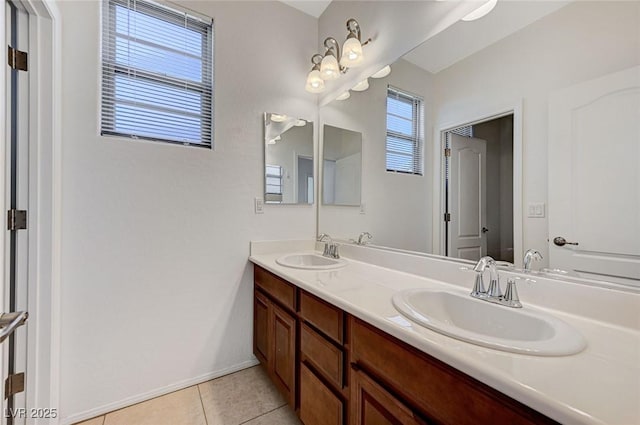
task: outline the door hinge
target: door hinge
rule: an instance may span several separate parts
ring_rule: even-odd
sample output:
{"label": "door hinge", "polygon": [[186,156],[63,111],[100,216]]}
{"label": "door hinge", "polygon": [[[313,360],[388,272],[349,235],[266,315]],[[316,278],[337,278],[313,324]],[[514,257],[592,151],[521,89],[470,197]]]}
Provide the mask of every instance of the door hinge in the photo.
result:
{"label": "door hinge", "polygon": [[447,157],[451,157],[451,149],[449,148],[445,148],[444,152],[444,156]]}
{"label": "door hinge", "polygon": [[20,51],[15,49],[8,45],[8,65],[13,69],[23,71],[27,71],[28,67],[27,62],[28,56],[27,52]]}
{"label": "door hinge", "polygon": [[8,211],[7,220],[7,229],[11,231],[18,230],[27,229],[27,210],[22,210],[12,209]]}
{"label": "door hinge", "polygon": [[449,213],[444,213],[444,221],[446,222],[450,222],[451,220],[451,214]]}
{"label": "door hinge", "polygon": [[16,394],[24,391],[25,372],[21,372],[13,375],[9,375],[5,381],[5,400],[12,396]]}

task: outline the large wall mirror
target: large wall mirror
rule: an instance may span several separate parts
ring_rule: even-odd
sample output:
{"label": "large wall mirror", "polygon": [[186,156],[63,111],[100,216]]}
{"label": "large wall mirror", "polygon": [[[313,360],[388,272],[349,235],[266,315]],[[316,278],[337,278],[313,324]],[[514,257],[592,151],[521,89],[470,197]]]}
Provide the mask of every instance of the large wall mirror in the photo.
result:
{"label": "large wall mirror", "polygon": [[279,113],[264,113],[265,176],[265,187],[264,202],[270,204],[313,204],[315,185],[314,165],[313,122]]}
{"label": "large wall mirror", "polygon": [[522,269],[524,250],[537,249],[544,258],[532,268],[635,287],[640,287],[640,43],[640,2],[520,1],[499,3],[489,15],[472,22],[460,21],[421,44],[391,65],[391,73],[381,78],[369,78],[367,91],[355,91],[320,108],[320,122],[360,132],[363,140],[361,208],[341,209],[319,205],[319,231],[344,240],[355,239],[360,232],[371,232],[373,245],[473,261],[487,254]]}

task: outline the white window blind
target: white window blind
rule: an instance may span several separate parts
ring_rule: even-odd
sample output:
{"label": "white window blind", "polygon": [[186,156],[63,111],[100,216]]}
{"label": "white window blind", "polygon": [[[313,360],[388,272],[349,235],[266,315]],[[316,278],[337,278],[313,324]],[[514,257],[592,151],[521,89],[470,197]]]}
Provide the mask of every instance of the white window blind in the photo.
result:
{"label": "white window blind", "polygon": [[387,94],[387,122],[386,145],[386,169],[389,171],[421,175],[423,174],[423,102],[422,98],[389,86]]}
{"label": "white window blind", "polygon": [[208,147],[212,147],[213,131],[213,39],[212,20],[195,16],[148,1],[136,0],[103,0],[102,84],[101,134],[162,141]]}

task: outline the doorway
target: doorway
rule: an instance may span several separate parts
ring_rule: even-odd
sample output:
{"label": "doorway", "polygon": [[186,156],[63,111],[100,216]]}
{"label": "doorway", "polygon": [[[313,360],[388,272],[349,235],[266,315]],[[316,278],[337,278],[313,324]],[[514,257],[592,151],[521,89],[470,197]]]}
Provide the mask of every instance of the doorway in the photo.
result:
{"label": "doorway", "polygon": [[498,261],[514,264],[514,114],[510,113],[505,115],[476,122],[453,128],[444,132],[444,218],[444,247],[446,256],[476,261],[487,255]]}

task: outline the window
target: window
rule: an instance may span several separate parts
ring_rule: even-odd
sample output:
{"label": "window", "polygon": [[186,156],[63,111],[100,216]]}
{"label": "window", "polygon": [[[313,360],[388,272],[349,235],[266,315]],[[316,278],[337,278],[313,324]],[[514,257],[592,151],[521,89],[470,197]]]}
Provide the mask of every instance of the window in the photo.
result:
{"label": "window", "polygon": [[419,175],[423,175],[423,118],[424,114],[422,98],[392,87],[388,87],[387,98],[387,122],[386,145],[386,170],[391,171]]}
{"label": "window", "polygon": [[213,42],[212,19],[193,16],[152,2],[140,0],[104,0],[103,18],[101,134],[162,141],[208,147],[212,147],[213,129]]}
{"label": "window", "polygon": [[265,165],[266,177],[266,185],[265,189],[266,194],[265,198],[265,202],[270,203],[282,203],[283,187],[283,170],[281,166],[275,165]]}

